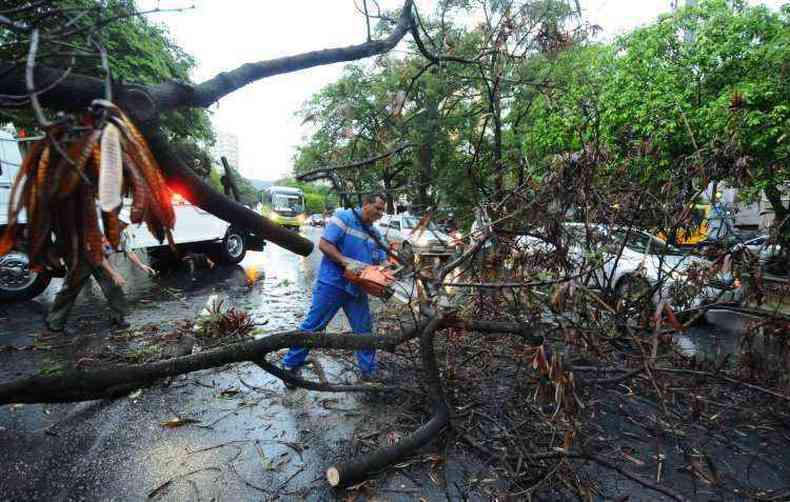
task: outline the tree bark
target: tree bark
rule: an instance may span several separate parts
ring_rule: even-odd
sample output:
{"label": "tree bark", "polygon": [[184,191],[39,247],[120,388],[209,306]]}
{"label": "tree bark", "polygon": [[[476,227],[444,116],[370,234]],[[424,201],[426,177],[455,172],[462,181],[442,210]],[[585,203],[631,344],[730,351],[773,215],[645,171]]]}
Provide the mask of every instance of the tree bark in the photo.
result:
{"label": "tree bark", "polygon": [[264,360],[268,353],[284,348],[296,346],[311,348],[328,348],[352,350],[367,350],[374,349],[393,351],[402,343],[419,335],[430,320],[424,320],[415,324],[406,324],[400,333],[381,336],[346,334],[331,335],[293,331],[275,334],[259,339],[186,356],[179,357],[142,365],[114,366],[96,370],[86,371],[73,370],[57,376],[34,376],[0,384],[0,405],[15,403],[72,402],[118,397],[133,388],[152,384],[159,379],[238,362]]}

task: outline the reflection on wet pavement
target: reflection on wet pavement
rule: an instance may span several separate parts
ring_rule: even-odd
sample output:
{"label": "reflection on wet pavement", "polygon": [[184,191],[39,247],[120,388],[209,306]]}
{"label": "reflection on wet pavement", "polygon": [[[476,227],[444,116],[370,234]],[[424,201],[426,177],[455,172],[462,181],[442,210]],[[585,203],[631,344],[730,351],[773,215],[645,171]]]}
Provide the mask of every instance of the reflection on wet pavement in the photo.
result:
{"label": "reflection on wet pavement", "polygon": [[[347,493],[329,491],[322,472],[336,460],[349,458],[360,451],[360,437],[368,443],[383,441],[387,433],[408,433],[395,428],[393,408],[353,394],[286,391],[281,382],[250,362],[192,373],[117,400],[57,405],[0,406],[0,467],[0,500],[107,500],[111,499],[192,500],[321,500],[346,498]],[[305,314],[320,257],[318,250],[305,259],[269,244],[263,252],[252,252],[237,266],[221,266],[200,273],[194,283],[186,270],[174,269],[153,280],[131,269],[121,257],[115,265],[128,277],[127,292],[132,309],[129,319],[135,327],[151,324],[167,327],[181,319],[195,319],[213,295],[227,305],[249,309],[267,332],[294,329]],[[0,307],[0,318],[13,321],[13,330],[3,329],[0,345],[28,346],[60,285],[55,280],[46,293],[34,301]],[[399,469],[377,480],[377,488],[390,500],[445,499],[445,490],[431,482],[420,469],[405,476]],[[95,286],[79,297],[70,324],[85,330],[106,328],[105,299]],[[38,372],[47,354],[30,352],[0,352],[0,382]],[[310,357],[318,362],[330,381],[354,381],[354,370],[348,361],[314,351]],[[162,423],[177,418],[199,421],[174,428],[164,427]],[[332,332],[348,329],[342,312],[329,327]],[[446,468],[461,480],[465,467],[453,460]],[[257,281],[248,286],[247,273],[253,267],[260,273]],[[319,232],[309,228],[307,236],[317,241]],[[308,368],[305,377],[317,380],[316,371]],[[277,363],[278,354],[271,354],[269,360]]]}

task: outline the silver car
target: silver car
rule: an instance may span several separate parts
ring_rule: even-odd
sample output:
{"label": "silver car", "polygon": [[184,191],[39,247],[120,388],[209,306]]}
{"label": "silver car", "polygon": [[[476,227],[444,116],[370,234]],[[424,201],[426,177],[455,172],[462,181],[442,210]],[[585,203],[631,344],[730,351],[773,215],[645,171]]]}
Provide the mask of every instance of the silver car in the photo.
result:
{"label": "silver car", "polygon": [[395,215],[385,215],[374,225],[388,243],[397,242],[405,253],[413,252],[414,256],[448,256],[452,254],[452,250],[448,246],[450,237],[431,222],[426,225],[419,226],[420,218],[406,214],[399,214]]}
{"label": "silver car", "polygon": [[775,273],[780,274],[787,273],[788,265],[782,262],[782,247],[774,242],[772,245],[768,234],[764,234],[741,243],[737,244],[733,249],[736,251],[745,249],[753,256],[759,260],[760,266],[764,268],[768,273]]}
{"label": "silver car", "polygon": [[[666,298],[672,306],[683,308],[694,307],[714,301],[719,302],[738,303],[742,300],[743,290],[726,275],[719,273],[700,288],[691,287],[691,277],[700,274],[713,265],[703,258],[692,256],[643,231],[596,224],[590,225],[589,229],[596,236],[589,249],[585,246],[587,226],[577,223],[564,223],[563,228],[569,243],[568,256],[574,273],[594,269],[583,281],[589,286],[599,288],[609,285],[617,297],[629,300],[643,295],[653,289],[652,303],[657,304]],[[521,237],[517,242],[517,251],[522,257],[537,253],[545,255],[558,252],[553,244],[536,237]],[[590,260],[597,254],[597,260]]]}

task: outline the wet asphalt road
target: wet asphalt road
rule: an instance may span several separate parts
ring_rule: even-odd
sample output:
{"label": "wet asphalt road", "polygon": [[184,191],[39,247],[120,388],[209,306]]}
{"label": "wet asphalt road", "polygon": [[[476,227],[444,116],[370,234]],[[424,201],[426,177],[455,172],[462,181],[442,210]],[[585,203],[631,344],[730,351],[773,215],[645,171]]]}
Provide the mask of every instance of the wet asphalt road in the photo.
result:
{"label": "wet asphalt road", "polygon": [[[373,403],[365,397],[304,391],[286,392],[280,382],[250,363],[197,372],[176,378],[168,387],[158,385],[117,400],[48,405],[16,405],[0,407],[0,501],[145,500],[332,500],[345,498],[349,493],[327,489],[323,470],[337,460],[348,458],[360,449],[360,441],[384,442],[388,433],[405,434],[409,430],[394,430],[394,404]],[[117,264],[129,279],[126,288],[132,309],[129,319],[133,326],[156,324],[165,329],[179,319],[195,317],[213,294],[225,300],[226,304],[249,309],[269,330],[294,329],[306,311],[320,255],[319,251],[304,259],[270,244],[263,253],[250,253],[238,267],[217,267],[191,282],[185,271],[177,271],[152,281],[120,260]],[[457,488],[474,476],[454,460],[444,469],[456,482],[445,491],[427,478],[428,469],[401,470],[383,475],[376,483],[377,497],[389,500],[444,500],[458,497]],[[56,282],[35,301],[0,306],[0,346],[29,347],[42,327],[42,318],[59,286]],[[108,317],[103,297],[96,286],[82,293],[69,323],[79,334],[108,328]],[[0,351],[0,381],[8,381],[57,364],[46,351]],[[343,361],[313,353],[330,379],[354,381],[353,368]],[[250,289],[245,283],[245,269],[252,267],[266,274]],[[163,427],[162,422],[178,417],[192,419],[198,422],[175,428]],[[340,313],[329,330],[344,330],[345,317]],[[318,229],[302,230],[315,241],[320,234]]]}

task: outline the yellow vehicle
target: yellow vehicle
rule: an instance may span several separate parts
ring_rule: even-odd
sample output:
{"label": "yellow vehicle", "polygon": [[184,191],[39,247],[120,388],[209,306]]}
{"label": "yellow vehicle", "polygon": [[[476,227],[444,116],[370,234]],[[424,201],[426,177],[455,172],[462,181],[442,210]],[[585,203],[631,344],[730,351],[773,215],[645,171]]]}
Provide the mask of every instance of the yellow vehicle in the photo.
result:
{"label": "yellow vehicle", "polygon": [[691,205],[685,221],[681,223],[675,234],[675,240],[671,239],[663,232],[659,232],[654,235],[664,241],[672,243],[677,246],[691,246],[696,245],[706,240],[710,237],[711,227],[710,218],[713,206],[709,203]]}
{"label": "yellow vehicle", "polygon": [[297,229],[306,222],[305,204],[303,191],[296,188],[281,186],[271,186],[260,192],[261,200],[261,212],[265,217],[278,224]]}

